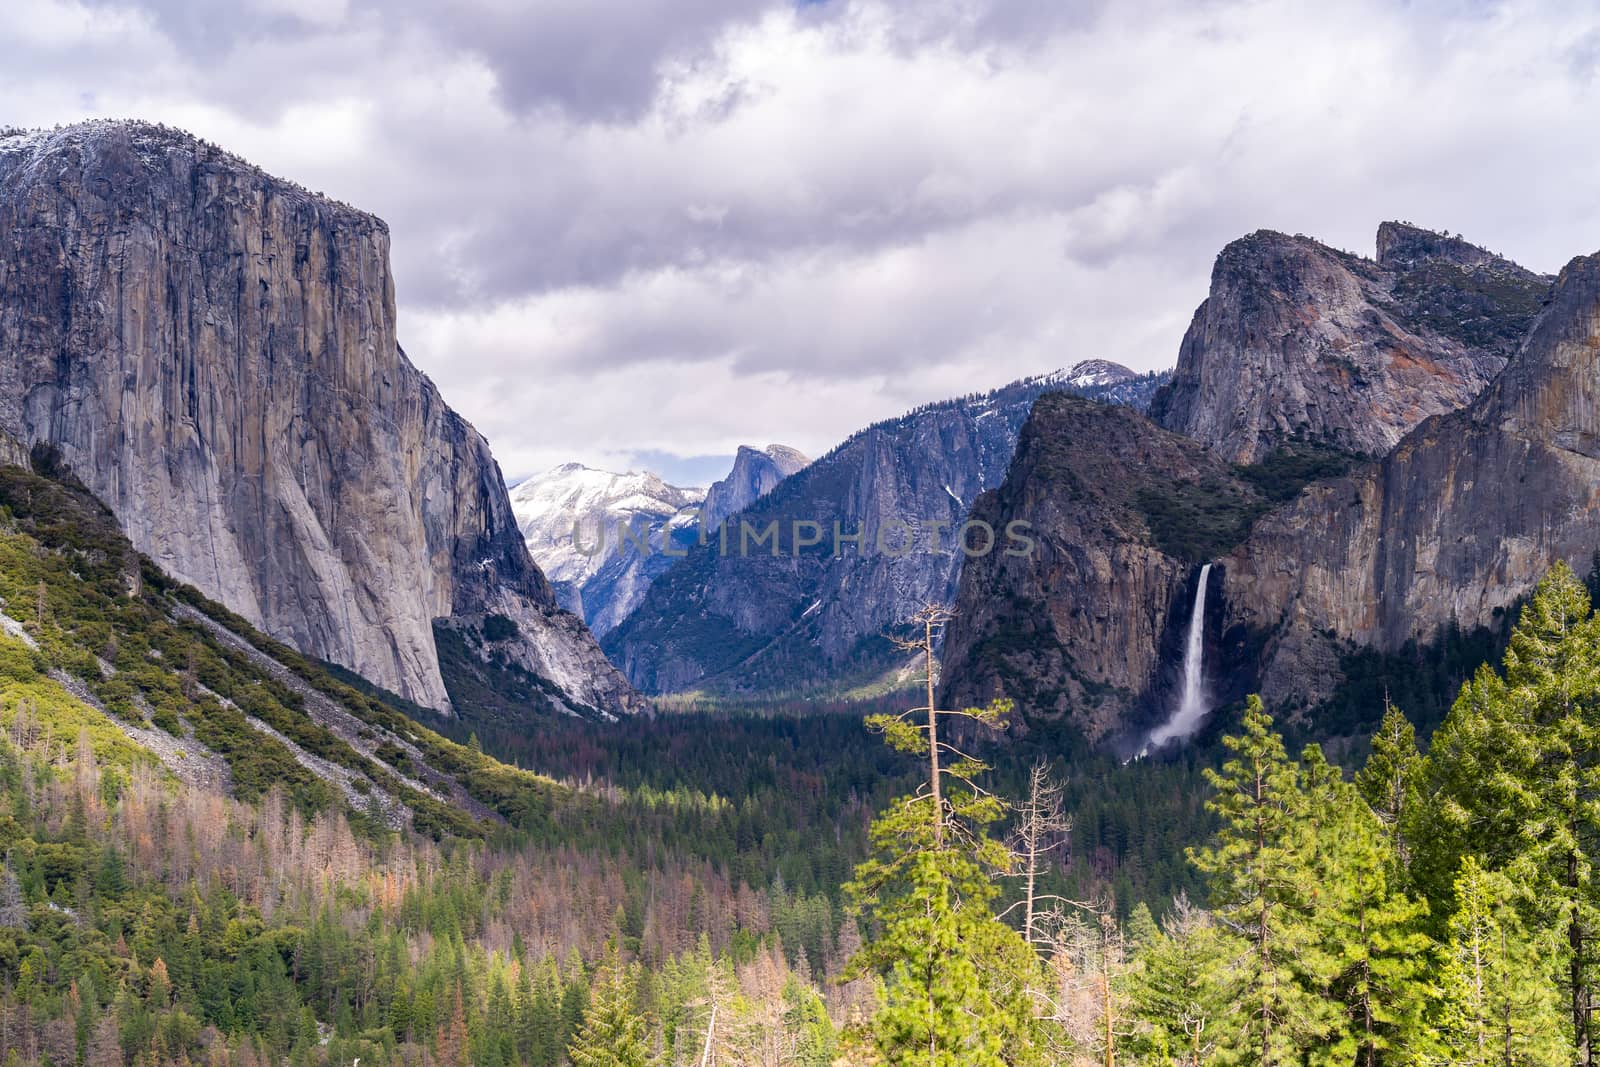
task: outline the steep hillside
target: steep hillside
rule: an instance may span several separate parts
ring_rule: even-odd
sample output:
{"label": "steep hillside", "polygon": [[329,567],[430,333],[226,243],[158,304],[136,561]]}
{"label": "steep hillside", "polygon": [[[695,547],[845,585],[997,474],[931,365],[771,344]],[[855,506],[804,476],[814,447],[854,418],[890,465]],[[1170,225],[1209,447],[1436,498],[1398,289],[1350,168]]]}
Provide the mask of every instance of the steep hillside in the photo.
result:
{"label": "steep hillside", "polygon": [[[1214,707],[1258,690],[1315,734],[1314,713],[1366,672],[1426,654],[1460,665],[1489,653],[1510,611],[1558,559],[1586,573],[1600,540],[1600,257],[1583,257],[1568,265],[1505,371],[1464,408],[1427,418],[1376,462],[1293,437],[1277,444],[1258,462],[1198,478],[1161,449],[1162,431],[1128,417],[1114,426],[1060,400],[1040,404],[1004,486],[974,510],[994,525],[1024,519],[1033,524],[1042,550],[1033,558],[992,557],[970,562],[963,573],[957,617],[946,638],[946,691],[952,701],[1009,693],[1038,715],[1070,709],[1088,734],[1140,723],[1182,659],[1176,615],[1194,602],[1194,566],[1214,562],[1204,629],[1205,668]],[[1386,228],[1382,260],[1398,270],[1445,262],[1451,270],[1510,270],[1480,250],[1413,231]],[[1475,325],[1478,339],[1500,346],[1520,318]],[[1332,315],[1313,303],[1304,309],[1308,320],[1328,321]],[[1340,300],[1337,286],[1316,298]],[[1371,726],[1341,719],[1338,729]]]}
{"label": "steep hillside", "polygon": [[1391,221],[1379,227],[1376,262],[1337,251],[1308,238],[1261,231],[1228,245],[1216,259],[1209,297],[1201,304],[1182,343],[1173,380],[1152,401],[1151,416],[1164,427],[1202,441],[1228,460],[1253,464],[1290,440],[1303,440],[1354,453],[1380,457],[1424,418],[1463,407],[1498,373],[1522,339],[1552,281],[1460,240]]}
{"label": "steep hillside", "polygon": [[[790,478],[727,524],[726,535],[696,549],[658,580],[635,612],[605,639],[606,650],[637,686],[656,693],[702,688],[724,693],[769,695],[895,683],[896,654],[886,635],[922,603],[950,599],[965,553],[954,544],[979,493],[998,485],[1011,461],[1018,433],[1036,397],[1063,385],[1070,371],[1016,382],[993,392],[927,406],[862,431]],[[1160,378],[1148,375],[1088,389],[1134,400],[1148,396]],[[982,548],[983,534],[973,529],[969,547]]]}
{"label": "steep hillside", "polygon": [[1424,422],[1381,461],[1306,494],[1258,524],[1250,538],[1226,558],[1228,625],[1258,636],[1266,651],[1257,669],[1264,692],[1313,704],[1339,683],[1341,654],[1353,646],[1392,650],[1450,627],[1491,627],[1559,559],[1583,574],[1600,542],[1600,283],[1600,255],[1576,258],[1562,271],[1549,302],[1507,370],[1468,409]]}
{"label": "steep hillside", "polygon": [[[120,535],[114,516],[82,489],[12,466],[0,468],[0,886],[0,1044],[14,1064],[175,1065],[510,1063],[559,1067],[586,1018],[598,967],[622,947],[632,973],[650,969],[652,1038],[672,1063],[700,1055],[711,988],[731,997],[719,1016],[725,1062],[756,1062],[749,1050],[827,1039],[870,991],[832,980],[861,937],[837,906],[838,885],[865,847],[861,794],[787,763],[732,768],[719,746],[713,764],[750,782],[743,804],[688,788],[656,749],[647,759],[662,788],[609,778],[583,789],[505,766],[357,691],[197,593],[168,579]],[[520,731],[574,763],[606,750],[600,724],[561,717],[559,746],[543,731]],[[898,763],[869,745],[851,774],[875,796],[901,779]],[[858,737],[861,723],[837,717],[831,735]],[[788,739],[772,729],[767,751],[782,756]],[[413,707],[413,714],[455,730],[459,723]],[[806,769],[833,757],[807,751]]]}
{"label": "steep hillside", "polygon": [[432,835],[478,835],[492,822],[520,815],[557,789],[553,782],[511,769],[453,742],[343,683],[186,585],[172,581],[122,537],[111,514],[85,491],[14,466],[0,467],[0,613],[5,659],[0,675],[0,712],[14,728],[18,715],[68,741],[85,729],[102,756],[159,766],[181,781],[251,801],[276,788],[308,815],[335,808],[380,827],[411,827]]}
{"label": "steep hillside", "polygon": [[109,506],[131,541],[160,567],[301,652],[340,664],[421,705],[449,709],[434,626],[475,631],[491,616],[510,618],[519,630],[501,653],[572,706],[615,715],[637,702],[577,619],[560,610],[516,529],[501,477],[483,439],[449,407],[399,347],[387,231],[382,221],[279,180],[185,134],[142,123],[91,122],[51,132],[0,135],[0,429],[27,446],[46,443]]}

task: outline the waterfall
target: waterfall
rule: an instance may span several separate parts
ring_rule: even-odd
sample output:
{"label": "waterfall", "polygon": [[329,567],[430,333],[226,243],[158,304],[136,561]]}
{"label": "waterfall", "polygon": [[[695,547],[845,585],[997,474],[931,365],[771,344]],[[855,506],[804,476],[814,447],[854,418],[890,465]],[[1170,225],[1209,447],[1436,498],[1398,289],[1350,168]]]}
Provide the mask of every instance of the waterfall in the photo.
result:
{"label": "waterfall", "polygon": [[1207,562],[1201,569],[1185,643],[1182,686],[1178,705],[1165,723],[1151,732],[1144,747],[1145,752],[1159,747],[1171,740],[1188,738],[1196,731],[1209,708],[1206,701],[1203,671],[1204,629],[1204,613],[1208,581],[1211,564]]}

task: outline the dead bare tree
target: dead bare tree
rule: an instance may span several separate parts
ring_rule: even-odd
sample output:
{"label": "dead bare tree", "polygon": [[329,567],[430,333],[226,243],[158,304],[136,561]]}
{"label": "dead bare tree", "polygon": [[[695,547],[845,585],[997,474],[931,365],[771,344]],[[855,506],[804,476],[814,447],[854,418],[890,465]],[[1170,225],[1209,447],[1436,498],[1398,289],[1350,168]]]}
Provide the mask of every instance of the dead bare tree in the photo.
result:
{"label": "dead bare tree", "polygon": [[1032,766],[1027,800],[1015,807],[1018,818],[1013,837],[1013,849],[1018,877],[1023,880],[1023,898],[1018,902],[1024,909],[1023,933],[1029,944],[1039,946],[1045,941],[1039,929],[1039,904],[1043,901],[1080,907],[1086,906],[1052,895],[1041,896],[1038,891],[1038,882],[1053,853],[1066,845],[1073,821],[1065,810],[1063,784],[1051,776],[1048,764],[1042,760]]}

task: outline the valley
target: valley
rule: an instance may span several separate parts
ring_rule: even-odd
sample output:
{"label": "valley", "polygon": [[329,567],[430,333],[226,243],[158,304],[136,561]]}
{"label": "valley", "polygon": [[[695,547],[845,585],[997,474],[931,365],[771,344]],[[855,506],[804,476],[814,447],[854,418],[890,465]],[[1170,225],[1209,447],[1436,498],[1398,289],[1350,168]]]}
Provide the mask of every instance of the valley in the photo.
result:
{"label": "valley", "polygon": [[1371,258],[1262,230],[1223,247],[1170,372],[1087,358],[875,421],[812,459],[791,445],[738,446],[709,487],[566,462],[508,486],[493,452],[403,351],[387,224],[165,125],[97,120],[0,136],[0,1045],[6,1065],[740,1065],[1292,1063],[1462,1063],[1497,1041],[1516,1064],[1589,1063],[1600,893],[1592,879],[1600,586],[1600,255],[1544,276],[1450,235],[1384,221]]}

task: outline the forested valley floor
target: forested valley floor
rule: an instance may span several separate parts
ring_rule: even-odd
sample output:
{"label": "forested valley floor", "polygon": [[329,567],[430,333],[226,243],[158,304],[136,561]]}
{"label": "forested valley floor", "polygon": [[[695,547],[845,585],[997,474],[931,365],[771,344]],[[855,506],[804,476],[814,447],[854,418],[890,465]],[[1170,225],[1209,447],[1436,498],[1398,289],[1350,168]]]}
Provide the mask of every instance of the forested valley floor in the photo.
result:
{"label": "forested valley floor", "polygon": [[1379,728],[1369,743],[1338,746],[1343,772],[1312,744],[1295,756],[1260,703],[1222,712],[1208,739],[1173,758],[1122,765],[1045,722],[1018,738],[990,729],[1025,711],[1003,705],[930,716],[914,697],[856,706],[678,713],[616,724],[415,720],[251,630],[133,555],[102,510],[71,487],[8,468],[0,487],[0,1046],[5,1064],[691,1064],[1420,1064],[1589,1062],[1600,896],[1591,871],[1600,833],[1600,629],[1584,584],[1559,567],[1522,612],[1499,666],[1472,676],[1428,744],[1400,710],[1377,704],[1351,714]]}

